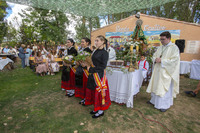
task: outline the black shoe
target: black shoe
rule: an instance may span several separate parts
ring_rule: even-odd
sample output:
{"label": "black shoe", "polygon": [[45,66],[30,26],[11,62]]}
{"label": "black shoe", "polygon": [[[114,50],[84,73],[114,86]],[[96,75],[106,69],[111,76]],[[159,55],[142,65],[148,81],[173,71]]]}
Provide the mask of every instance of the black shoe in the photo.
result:
{"label": "black shoe", "polygon": [[191,95],[192,97],[196,97],[196,94],[192,91],[185,91],[185,93]]}
{"label": "black shoe", "polygon": [[97,118],[104,115],[104,111],[102,114],[100,114],[97,112],[96,114],[91,117],[93,118]]}
{"label": "black shoe", "polygon": [[71,94],[71,93],[67,96],[70,97],[72,97],[76,94]]}
{"label": "black shoe", "polygon": [[99,111],[94,112],[96,111],[91,111],[90,114],[95,114]]}
{"label": "black shoe", "polygon": [[71,93],[66,93],[65,97],[66,96],[69,96],[70,94]]}
{"label": "black shoe", "polygon": [[168,110],[166,109],[160,109],[161,112],[166,112]]}
{"label": "black shoe", "polygon": [[189,94],[193,91],[185,91],[186,94]]}
{"label": "black shoe", "polygon": [[85,106],[85,102],[81,104],[83,105],[81,106]]}
{"label": "black shoe", "polygon": [[148,104],[154,105],[149,101],[145,102]]}
{"label": "black shoe", "polygon": [[82,100],[78,103],[81,104],[85,101],[83,100]]}
{"label": "black shoe", "polygon": [[196,97],[196,94],[192,91],[190,94],[192,97]]}
{"label": "black shoe", "polygon": [[81,104],[83,104],[81,105],[85,104],[85,99],[82,100],[78,103]]}

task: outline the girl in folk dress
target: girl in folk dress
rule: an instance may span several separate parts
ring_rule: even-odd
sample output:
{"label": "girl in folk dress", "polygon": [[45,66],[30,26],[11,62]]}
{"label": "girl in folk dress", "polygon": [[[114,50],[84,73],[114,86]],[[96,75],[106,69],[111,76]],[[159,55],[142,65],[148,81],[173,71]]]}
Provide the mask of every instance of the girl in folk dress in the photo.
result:
{"label": "girl in folk dress", "polygon": [[[61,83],[61,88],[66,90],[67,94],[66,92],[66,96],[72,97],[73,95],[74,97],[75,81],[75,70],[71,65],[64,62],[63,63],[63,67],[61,79],[62,80]],[[74,47],[75,41],[74,43],[73,39],[68,39],[67,42],[67,55],[70,55],[77,56],[77,51]]]}
{"label": "girl in folk dress", "polygon": [[94,92],[94,110],[89,113],[91,114],[95,114],[91,117],[93,118],[97,118],[104,115],[104,110],[107,110],[111,104],[109,92],[109,88],[108,83],[106,76],[105,69],[107,65],[108,57],[108,52],[104,49],[104,45],[106,41],[104,36],[100,35],[95,39],[95,44],[97,49],[93,52],[92,56],[92,60],[93,64],[92,67],[85,63],[81,63],[83,67],[87,66],[87,69],[89,73],[87,85],[87,88],[93,90]]}
{"label": "girl in folk dress", "polygon": [[[79,103],[79,104],[86,105],[91,105],[93,102],[92,98],[91,98],[93,93],[94,92],[87,88],[88,73],[87,68],[84,68],[80,66],[78,67],[81,68],[82,72],[78,72],[82,74],[81,75],[77,75],[76,73],[75,78],[76,80],[75,81],[77,85],[77,82],[81,82],[82,86],[80,87],[76,86],[75,91],[75,97],[80,97],[82,99]],[[91,40],[90,39],[85,37],[86,38],[82,38],[81,43],[81,49],[80,47],[79,51],[84,51],[90,53],[92,53],[91,49],[89,47],[91,43]],[[78,62],[77,65],[80,65]],[[86,93],[87,91],[87,95]]]}

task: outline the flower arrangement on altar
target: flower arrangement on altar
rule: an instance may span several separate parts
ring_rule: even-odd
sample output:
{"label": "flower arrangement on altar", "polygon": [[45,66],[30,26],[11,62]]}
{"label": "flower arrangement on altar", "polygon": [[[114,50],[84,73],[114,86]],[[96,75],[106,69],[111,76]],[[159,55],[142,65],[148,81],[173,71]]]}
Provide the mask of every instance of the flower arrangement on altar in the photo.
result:
{"label": "flower arrangement on altar", "polygon": [[153,64],[152,57],[153,59],[153,54],[156,52],[157,48],[158,47],[151,47],[149,48],[142,53],[145,55],[146,59],[149,63],[149,64]]}
{"label": "flower arrangement on altar", "polygon": [[137,59],[138,61],[139,57],[137,56],[137,52],[135,51],[139,51],[140,45],[141,43],[137,41],[134,42],[132,38],[130,39],[126,42],[124,46],[124,50],[119,51],[116,56],[117,56],[117,60],[122,60],[124,61],[124,65],[127,66],[128,61],[130,64],[130,60],[132,59],[132,63],[134,63],[136,60]]}

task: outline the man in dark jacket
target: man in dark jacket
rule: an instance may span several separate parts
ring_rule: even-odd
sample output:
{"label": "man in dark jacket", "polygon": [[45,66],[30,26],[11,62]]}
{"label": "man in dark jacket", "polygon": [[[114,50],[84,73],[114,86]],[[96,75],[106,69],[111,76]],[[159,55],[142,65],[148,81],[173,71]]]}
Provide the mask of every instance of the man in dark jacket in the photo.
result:
{"label": "man in dark jacket", "polygon": [[25,53],[26,53],[24,49],[25,47],[25,45],[23,43],[19,49],[19,58],[21,59],[22,67],[23,68],[25,68]]}

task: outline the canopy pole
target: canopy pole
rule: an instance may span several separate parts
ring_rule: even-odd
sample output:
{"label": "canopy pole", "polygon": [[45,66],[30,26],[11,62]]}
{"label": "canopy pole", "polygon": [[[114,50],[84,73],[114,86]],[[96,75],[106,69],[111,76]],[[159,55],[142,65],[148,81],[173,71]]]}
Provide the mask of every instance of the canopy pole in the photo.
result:
{"label": "canopy pole", "polygon": [[92,27],[92,21],[90,16],[89,21],[90,33],[90,39],[91,41],[91,37]]}

